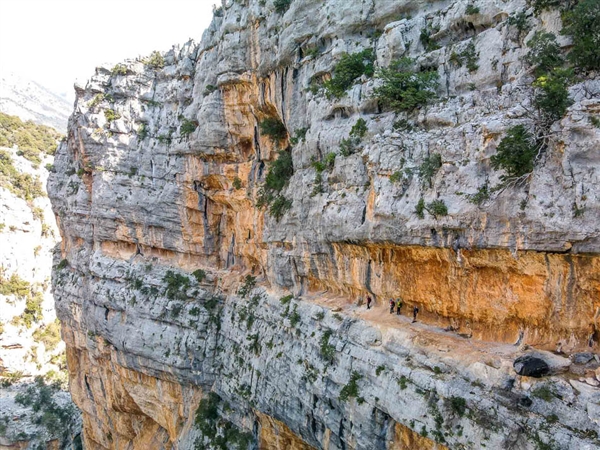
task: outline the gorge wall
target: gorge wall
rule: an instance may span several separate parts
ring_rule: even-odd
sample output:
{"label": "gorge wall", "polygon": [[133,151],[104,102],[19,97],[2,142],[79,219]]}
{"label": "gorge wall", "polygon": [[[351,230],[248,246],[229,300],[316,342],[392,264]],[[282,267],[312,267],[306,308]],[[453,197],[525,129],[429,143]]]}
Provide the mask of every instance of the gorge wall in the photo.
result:
{"label": "gorge wall", "polygon": [[[581,76],[568,90],[573,103],[551,127],[531,176],[498,190],[503,172],[492,168],[491,159],[510,126],[532,123],[532,68],[523,60],[536,29],[554,32],[565,52],[571,45],[570,37],[560,35],[561,11],[535,12],[525,1],[372,1],[357,2],[297,0],[278,11],[271,1],[224,2],[198,45],[191,41],[166,53],[99,69],[85,87],[79,86],[66,142],[59,147],[48,186],[63,241],[56,254],[53,287],[67,353],[73,399],[83,412],[85,446],[89,449],[132,448],[400,449],[405,448],[597,448],[600,423],[600,391],[592,373],[599,361],[576,352],[597,348],[596,323],[600,309],[600,179],[599,80],[594,71]],[[387,67],[394,60],[409,55],[420,69],[438,71],[437,98],[425,107],[397,114],[384,108],[372,97],[382,79],[364,74],[339,99],[327,95],[325,87],[341,57],[370,49],[375,53],[375,68]],[[275,160],[289,150],[294,171],[268,207],[257,207]],[[554,373],[542,379],[517,376],[512,361],[526,352],[545,358]],[[401,296],[404,302],[403,316],[388,315],[387,300]],[[265,127],[269,120],[285,125],[279,136]],[[370,311],[359,304],[368,294],[376,300]],[[419,323],[410,322],[412,307],[419,306]],[[367,130],[349,142],[362,120]],[[423,166],[441,160],[426,177]],[[448,209],[446,214],[433,208],[436,201]]]}

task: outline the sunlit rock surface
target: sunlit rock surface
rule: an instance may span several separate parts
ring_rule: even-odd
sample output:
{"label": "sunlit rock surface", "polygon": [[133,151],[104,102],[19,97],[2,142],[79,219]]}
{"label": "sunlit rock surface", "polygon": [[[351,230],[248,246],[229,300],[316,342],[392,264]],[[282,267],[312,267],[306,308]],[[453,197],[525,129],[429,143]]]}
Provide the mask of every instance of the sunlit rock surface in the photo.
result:
{"label": "sunlit rock surface", "polygon": [[[270,449],[535,448],[595,449],[599,444],[600,396],[594,372],[598,358],[577,365],[568,358],[572,353],[597,350],[595,327],[600,305],[599,132],[589,118],[600,111],[598,80],[591,75],[572,88],[573,105],[554,127],[548,147],[526,184],[508,187],[479,206],[467,200],[485,184],[499,185],[501,172],[491,170],[490,159],[508,127],[526,122],[532,73],[522,60],[535,29],[561,30],[558,12],[534,17],[524,1],[481,1],[476,16],[465,15],[466,1],[357,2],[296,0],[284,15],[275,12],[271,1],[228,2],[198,44],[190,42],[164,55],[164,68],[138,60],[117,68],[100,67],[85,87],[79,87],[66,143],[59,148],[49,190],[63,240],[55,259],[53,285],[67,351],[73,398],[83,411],[85,448],[266,448]],[[436,67],[440,76],[439,100],[409,116],[380,111],[371,95],[379,80],[363,77],[340,100],[330,100],[311,83],[328,77],[341,53],[373,48],[382,67],[403,54],[415,58],[421,67]],[[292,205],[279,221],[255,206],[269,164],[303,127],[307,135],[291,146],[294,174],[282,192]],[[547,361],[551,375],[539,379],[517,376],[512,361],[531,352]],[[339,144],[361,117],[369,130],[353,155],[341,156]],[[478,53],[476,72],[450,63],[452,51],[461,51],[472,41]],[[282,120],[290,136],[276,143],[259,128],[265,117]],[[416,216],[415,207],[422,197],[427,203],[440,198],[448,207],[448,216]],[[428,156],[439,153],[443,164],[427,184],[418,175],[418,168]],[[321,190],[315,190],[317,173],[311,159],[320,160],[333,151],[335,163],[322,173]],[[437,50],[426,52],[418,38],[425,25],[436,31]],[[521,36],[507,19],[524,9],[530,25]],[[388,298],[402,296],[404,303],[401,317],[388,314]],[[413,130],[393,129],[394,122],[409,118]],[[357,304],[369,294],[376,302],[371,311]],[[413,306],[419,306],[418,323],[411,324]]]}

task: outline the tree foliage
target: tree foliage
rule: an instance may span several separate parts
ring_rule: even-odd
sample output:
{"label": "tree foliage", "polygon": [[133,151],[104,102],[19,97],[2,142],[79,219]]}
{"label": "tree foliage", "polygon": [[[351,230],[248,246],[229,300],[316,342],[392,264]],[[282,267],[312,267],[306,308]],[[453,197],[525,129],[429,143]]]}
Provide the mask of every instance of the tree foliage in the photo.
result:
{"label": "tree foliage", "polygon": [[535,67],[535,74],[539,77],[551,71],[555,68],[563,66],[565,61],[555,35],[551,33],[542,31],[537,31],[532,38],[526,45],[531,49],[525,58],[526,62]]}
{"label": "tree foliage", "polygon": [[334,77],[324,83],[328,98],[337,98],[342,97],[345,93],[354,83],[356,79],[363,75],[369,76],[373,76],[374,72],[374,68],[373,63],[375,59],[375,55],[371,49],[367,49],[360,52],[352,54],[344,53],[341,58],[334,68]]}
{"label": "tree foliage", "polygon": [[563,30],[564,34],[571,35],[573,39],[573,47],[569,56],[574,65],[581,68],[589,70],[596,70],[600,69],[600,0],[582,0],[571,11],[566,13],[565,18],[565,26]]}
{"label": "tree foliage", "polygon": [[40,164],[42,154],[54,155],[58,142],[62,136],[59,132],[50,127],[36,124],[30,121],[24,122],[18,117],[0,113],[0,146],[5,147],[10,147],[17,146],[20,153],[27,159],[35,164]]}
{"label": "tree foliage", "polygon": [[416,108],[424,105],[430,100],[436,97],[435,91],[438,85],[438,72],[430,70],[422,72],[415,72],[413,59],[407,58],[403,58],[393,62],[389,68],[380,70],[378,77],[383,80],[383,84],[374,90],[374,95],[382,105],[384,107],[398,111],[410,111]]}
{"label": "tree foliage", "polygon": [[534,162],[537,151],[533,136],[523,125],[518,125],[509,129],[506,136],[502,139],[497,149],[497,153],[491,157],[491,164],[493,169],[498,170],[504,170],[505,174],[500,178],[504,181],[508,181],[522,176],[532,172],[534,167]]}

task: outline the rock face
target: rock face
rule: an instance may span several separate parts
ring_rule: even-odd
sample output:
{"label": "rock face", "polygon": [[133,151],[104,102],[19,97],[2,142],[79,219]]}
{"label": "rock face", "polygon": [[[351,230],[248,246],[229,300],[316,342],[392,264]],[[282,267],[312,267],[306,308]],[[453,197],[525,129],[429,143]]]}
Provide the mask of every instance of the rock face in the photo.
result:
{"label": "rock face", "polygon": [[[485,186],[498,186],[502,172],[491,170],[490,159],[509,126],[529,122],[531,70],[523,61],[528,41],[537,29],[560,31],[560,15],[557,11],[534,16],[524,1],[480,1],[478,13],[466,14],[467,1],[293,1],[287,11],[277,12],[271,1],[224,2],[199,45],[190,42],[165,54],[100,69],[85,87],[79,87],[66,143],[60,146],[48,187],[63,240],[55,259],[53,287],[67,349],[72,395],[83,412],[85,448],[317,448],[336,449],[507,448],[532,449],[544,444],[567,449],[597,448],[599,390],[559,374],[539,380],[514,375],[513,361],[521,355],[517,344],[574,352],[596,344],[595,322],[600,304],[599,131],[590,118],[600,110],[600,84],[592,73],[571,89],[573,102],[563,119],[553,124],[548,145],[525,184],[510,185],[478,205],[468,200]],[[378,68],[403,55],[414,57],[421,68],[437,68],[440,79],[439,100],[411,114],[382,111],[371,95],[381,80],[363,76],[339,99],[328,99],[319,83],[328,78],[343,52],[354,53],[373,48]],[[255,206],[271,163],[289,144],[294,172],[279,194],[280,219]],[[407,312],[419,306],[418,323],[388,314],[387,301],[401,295]],[[360,118],[367,130],[352,153],[339,150]],[[477,69],[452,64],[452,53],[462,53],[473,42]],[[414,214],[420,200],[445,202],[448,214]],[[285,124],[283,135],[274,139],[262,125],[267,118]],[[427,178],[420,168],[439,153],[442,165]],[[519,31],[508,18],[523,12],[528,26]],[[356,305],[368,294],[376,301],[372,311]],[[424,33],[438,45],[426,49]]]}

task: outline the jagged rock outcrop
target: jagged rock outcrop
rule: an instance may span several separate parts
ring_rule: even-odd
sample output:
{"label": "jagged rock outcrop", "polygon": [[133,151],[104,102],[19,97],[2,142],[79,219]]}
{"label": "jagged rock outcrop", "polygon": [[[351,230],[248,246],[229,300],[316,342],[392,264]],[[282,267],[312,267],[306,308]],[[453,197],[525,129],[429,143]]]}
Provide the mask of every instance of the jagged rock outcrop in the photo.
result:
{"label": "jagged rock outcrop", "polygon": [[[600,83],[594,72],[583,77],[569,90],[573,101],[564,117],[552,125],[545,149],[525,183],[512,184],[478,202],[470,201],[484,186],[499,186],[502,174],[489,161],[509,127],[530,122],[532,70],[522,58],[529,52],[525,43],[537,29],[560,31],[560,14],[556,11],[534,16],[525,1],[480,1],[474,14],[467,1],[340,2],[293,1],[287,12],[276,12],[271,1],[248,1],[224,3],[198,46],[192,41],[165,54],[100,69],[85,87],[79,87],[66,143],[59,148],[49,190],[63,239],[52,280],[67,349],[72,393],[83,414],[86,448],[196,448],[213,447],[308,448],[536,448],[539,444],[579,450],[599,446],[600,392],[590,381],[598,359],[580,365],[547,350],[569,353],[596,346],[600,284],[599,159],[600,132],[592,119],[600,110]],[[327,98],[322,87],[342,54],[374,49],[378,68],[401,56],[412,56],[421,70],[436,69],[439,77],[438,99],[413,112],[396,113],[385,110],[372,97],[381,80],[363,75],[340,99]],[[293,174],[278,193],[278,209],[256,208],[270,164],[290,144]],[[554,373],[538,380],[516,375],[512,362],[534,345]],[[367,132],[350,151],[339,150],[361,118]],[[389,316],[387,299],[400,296],[404,302],[404,316]],[[421,204],[443,201],[448,214],[426,212],[414,213]],[[280,137],[266,129],[264,119],[286,126]],[[375,308],[368,311],[355,305],[368,294],[375,299]],[[473,60],[470,67],[451,62],[467,51]],[[522,11],[527,27],[518,30],[510,19]],[[423,168],[439,153],[440,163],[425,177]],[[415,305],[421,310],[415,325],[407,317]]]}

